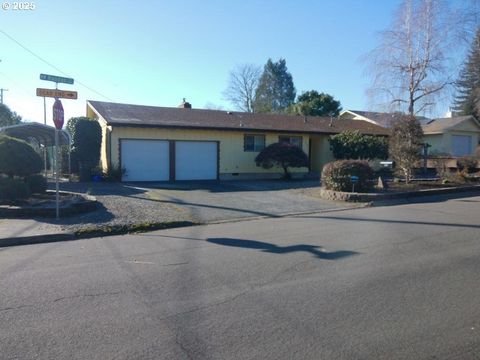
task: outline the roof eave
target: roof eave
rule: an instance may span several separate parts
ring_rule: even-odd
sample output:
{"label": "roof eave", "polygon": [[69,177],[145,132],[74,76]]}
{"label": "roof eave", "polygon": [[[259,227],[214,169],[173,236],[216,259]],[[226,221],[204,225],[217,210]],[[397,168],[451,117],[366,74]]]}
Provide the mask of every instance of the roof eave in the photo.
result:
{"label": "roof eave", "polygon": [[[325,130],[321,131],[317,130],[300,130],[278,129],[259,128],[243,127],[233,128],[235,127],[219,127],[199,126],[195,126],[155,124],[136,124],[117,122],[110,121],[106,123],[111,126],[120,127],[154,128],[178,129],[201,130],[235,131],[259,131],[266,132],[285,133],[306,134],[310,134],[327,135],[340,133],[345,130],[337,129],[333,129],[330,131]],[[362,134],[368,135],[389,136],[388,131],[384,132],[362,131],[360,130]]]}

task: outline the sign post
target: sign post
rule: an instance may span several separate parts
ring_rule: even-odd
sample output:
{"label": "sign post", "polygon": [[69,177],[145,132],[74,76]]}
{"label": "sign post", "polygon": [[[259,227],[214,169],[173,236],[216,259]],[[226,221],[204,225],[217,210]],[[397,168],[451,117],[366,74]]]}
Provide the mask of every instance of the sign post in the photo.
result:
{"label": "sign post", "polygon": [[59,160],[58,162],[59,154],[59,132],[62,128],[64,123],[64,110],[61,101],[56,97],[53,107],[53,121],[55,125],[55,172],[56,194],[56,217],[57,221],[60,218],[59,211]]}
{"label": "sign post", "polygon": [[354,175],[353,174],[350,178],[352,186],[352,193],[356,192],[355,191],[355,184],[359,181],[359,177]]}
{"label": "sign post", "polygon": [[[55,123],[56,131],[55,136],[56,140],[55,144],[54,165],[52,170],[57,172],[56,180],[57,194],[57,219],[59,218],[58,199],[58,169],[57,165],[58,149],[58,130],[61,130],[63,126],[64,118],[63,106],[58,98],[77,99],[78,95],[76,91],[67,91],[58,89],[58,83],[69,84],[74,85],[74,79],[72,78],[58,76],[46,74],[40,74],[40,80],[55,82],[56,89],[36,88],[36,95],[44,98],[44,123],[46,126],[46,97],[50,97],[55,98],[55,103],[53,107],[53,120]],[[46,146],[45,149],[44,159],[45,165],[45,176],[47,176],[47,157]],[[69,168],[70,166],[70,159],[69,161]],[[69,151],[69,157],[70,155],[70,149]]]}

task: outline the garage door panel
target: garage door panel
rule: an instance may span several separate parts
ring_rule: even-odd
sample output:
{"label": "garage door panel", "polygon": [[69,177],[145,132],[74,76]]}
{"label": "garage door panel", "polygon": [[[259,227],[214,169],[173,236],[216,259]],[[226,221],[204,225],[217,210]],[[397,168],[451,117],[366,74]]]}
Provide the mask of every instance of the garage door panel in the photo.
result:
{"label": "garage door panel", "polygon": [[121,159],[122,167],[126,169],[126,173],[122,178],[123,181],[162,181],[169,180],[169,142],[161,140],[125,140],[121,140]]}
{"label": "garage door panel", "polygon": [[451,140],[452,138],[452,155],[456,156],[460,156],[471,155],[472,149],[472,137],[468,135],[452,135]]}
{"label": "garage door panel", "polygon": [[218,144],[215,142],[178,141],[177,141],[175,144],[175,180],[213,180],[217,179],[217,173],[218,153],[217,148]]}

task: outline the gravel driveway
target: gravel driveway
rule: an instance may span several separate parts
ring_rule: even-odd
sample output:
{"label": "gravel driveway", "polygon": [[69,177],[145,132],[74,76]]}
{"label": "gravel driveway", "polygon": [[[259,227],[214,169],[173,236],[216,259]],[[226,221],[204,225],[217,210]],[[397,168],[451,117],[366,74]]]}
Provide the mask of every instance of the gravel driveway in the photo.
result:
{"label": "gravel driveway", "polygon": [[356,205],[328,201],[317,198],[318,181],[292,181],[288,182],[275,180],[265,181],[233,181],[161,183],[61,183],[60,190],[91,194],[96,197],[100,204],[100,208],[93,212],[59,220],[43,219],[46,225],[60,226],[65,230],[76,230],[99,226],[105,226],[174,221],[215,222],[250,217],[264,216],[275,217],[287,214],[320,211]]}

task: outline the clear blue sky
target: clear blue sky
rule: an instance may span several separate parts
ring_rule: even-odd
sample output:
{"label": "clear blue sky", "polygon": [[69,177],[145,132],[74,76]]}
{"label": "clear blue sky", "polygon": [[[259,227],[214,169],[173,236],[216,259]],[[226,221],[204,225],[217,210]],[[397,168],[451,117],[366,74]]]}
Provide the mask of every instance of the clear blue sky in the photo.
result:
{"label": "clear blue sky", "polygon": [[[87,99],[159,106],[177,106],[184,96],[196,108],[204,108],[208,103],[228,109],[233,108],[221,95],[227,84],[229,71],[237,64],[248,63],[263,65],[269,57],[275,60],[281,57],[285,58],[298,92],[314,89],[331,94],[342,103],[343,109],[367,109],[365,90],[368,84],[360,57],[376,45],[376,32],[387,28],[399,0],[338,0],[296,1],[292,0],[190,1],[129,1],[115,0],[69,1],[33,0],[35,10],[0,10],[0,29],[37,55],[62,70],[64,74],[46,64],[0,32],[0,87],[9,89],[4,94],[4,103],[28,120],[43,122],[43,99],[35,96],[36,87],[53,87],[54,83],[39,80],[39,74],[68,75],[76,80],[75,85],[61,85],[60,89],[78,90],[79,100],[63,100],[66,118],[85,115],[85,103]],[[47,119],[50,124],[52,99],[47,99]]]}

